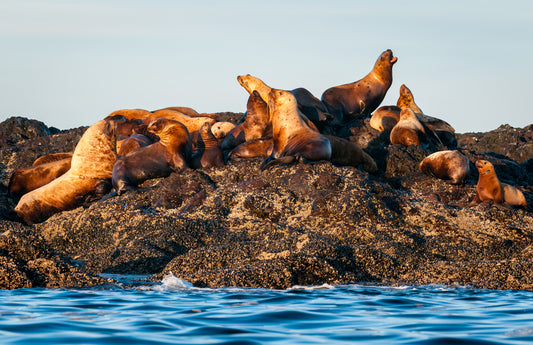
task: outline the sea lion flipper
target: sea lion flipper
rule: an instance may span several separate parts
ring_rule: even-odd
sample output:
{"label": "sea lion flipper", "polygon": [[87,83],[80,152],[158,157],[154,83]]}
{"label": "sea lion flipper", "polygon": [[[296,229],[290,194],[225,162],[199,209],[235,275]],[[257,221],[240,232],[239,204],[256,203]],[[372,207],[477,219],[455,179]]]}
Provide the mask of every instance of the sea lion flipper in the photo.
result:
{"label": "sea lion flipper", "polygon": [[263,161],[260,167],[260,170],[265,170],[270,168],[273,166],[278,165],[287,164],[291,163],[295,161],[297,157],[295,156],[284,156],[279,158],[275,159],[268,158]]}

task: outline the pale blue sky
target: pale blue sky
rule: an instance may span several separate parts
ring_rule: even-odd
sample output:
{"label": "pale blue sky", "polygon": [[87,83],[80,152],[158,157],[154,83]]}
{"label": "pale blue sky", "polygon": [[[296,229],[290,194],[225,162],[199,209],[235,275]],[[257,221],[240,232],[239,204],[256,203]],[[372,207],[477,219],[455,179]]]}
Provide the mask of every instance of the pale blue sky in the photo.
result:
{"label": "pale blue sky", "polygon": [[447,120],[459,132],[492,130],[505,122],[517,128],[533,123],[531,108],[533,68],[533,0],[485,1],[454,0],[450,1],[355,1],[351,0],[309,1],[270,0],[254,1],[86,0],[0,0],[0,122],[11,116],[25,116],[62,129],[90,125],[115,110],[123,108],[142,108],[151,110],[168,106],[190,106],[201,112],[244,111],[248,95],[236,80],[237,75],[249,73],[263,79],[269,86],[286,89],[306,86],[318,99],[328,87],[358,80],[369,72],[380,53],[390,47],[398,58],[393,70],[393,83],[383,104],[396,104],[401,84],[406,84],[425,113]]}

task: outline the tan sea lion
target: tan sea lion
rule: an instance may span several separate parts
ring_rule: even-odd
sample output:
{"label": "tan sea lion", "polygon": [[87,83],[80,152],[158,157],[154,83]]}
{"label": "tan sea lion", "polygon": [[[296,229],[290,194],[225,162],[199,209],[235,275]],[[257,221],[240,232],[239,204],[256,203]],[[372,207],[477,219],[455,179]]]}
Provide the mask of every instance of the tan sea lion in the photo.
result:
{"label": "tan sea lion", "polygon": [[192,148],[190,135],[186,127],[180,122],[164,118],[160,118],[151,121],[147,129],[159,137],[159,141],[147,146],[138,149],[118,158],[112,169],[112,182],[114,188],[119,195],[128,190],[134,190],[140,184],[149,179],[160,177],[167,177],[174,171],[178,171],[188,167],[187,163],[190,159],[192,152]]}
{"label": "tan sea lion", "polygon": [[153,114],[149,111],[144,109],[121,109],[112,112],[106,117],[111,117],[117,115],[121,115],[127,118],[128,119],[143,119]]}
{"label": "tan sea lion", "polygon": [[423,112],[414,101],[414,97],[410,89],[404,84],[402,84],[400,88],[400,95],[397,102],[396,106],[400,109],[407,108],[411,108],[414,112],[419,114],[423,114]]}
{"label": "tan sea lion", "polygon": [[72,153],[68,152],[63,152],[59,153],[56,153],[44,155],[39,157],[34,161],[32,165],[35,166],[42,164],[53,162],[69,158],[69,159],[72,158]]}
{"label": "tan sea lion", "polygon": [[12,175],[9,182],[8,187],[9,194],[18,200],[23,195],[42,186],[47,184],[62,175],[70,169],[71,163],[71,158],[65,158],[61,159],[37,164],[30,167],[18,169]]}
{"label": "tan sea lion", "polygon": [[400,114],[400,119],[396,125],[392,128],[390,135],[390,140],[391,144],[400,144],[405,146],[414,145],[419,146],[425,136],[425,131],[412,109],[408,108],[403,108]]}
{"label": "tan sea lion", "polygon": [[344,166],[348,166],[359,167],[359,165],[363,165],[364,170],[370,173],[374,173],[378,171],[377,165],[372,157],[365,152],[358,146],[354,143],[348,140],[336,136],[328,135],[324,136],[329,140],[331,147],[331,156],[330,161],[334,164]]}
{"label": "tan sea lion", "polygon": [[459,184],[463,182],[469,174],[470,170],[470,162],[468,158],[456,150],[446,150],[444,151],[439,151],[432,154],[423,159],[419,166],[420,170],[425,174],[433,177],[441,179],[451,184]]}
{"label": "tan sea lion", "polygon": [[474,199],[468,206],[474,206],[486,200],[493,200],[495,204],[507,206],[520,206],[528,210],[530,210],[527,204],[523,193],[515,187],[504,183],[500,183],[493,166],[489,161],[483,160],[479,160],[475,162],[479,173],[479,177],[476,189],[476,194]]}
{"label": "tan sea lion", "polygon": [[232,129],[236,127],[236,125],[230,122],[225,121],[221,121],[219,122],[215,122],[211,127],[211,131],[217,140],[222,141]]}
{"label": "tan sea lion", "polygon": [[228,156],[228,160],[238,158],[252,158],[261,157],[266,158],[272,153],[273,139],[272,137],[262,138],[252,139],[245,142],[239,145],[229,152]]}
{"label": "tan sea lion", "polygon": [[149,124],[152,120],[160,118],[165,118],[181,122],[188,129],[189,133],[196,131],[207,121],[212,126],[216,120],[212,118],[208,117],[193,117],[189,116],[177,111],[169,109],[163,109],[153,112],[145,121],[145,123]]}
{"label": "tan sea lion", "polygon": [[253,90],[250,95],[247,102],[247,113],[245,119],[231,130],[221,142],[221,146],[223,150],[230,150],[243,143],[253,139],[257,139],[272,135],[272,125],[271,123],[267,105],[257,90]]}
{"label": "tan sea lion", "polygon": [[389,48],[381,54],[370,73],[361,79],[355,82],[337,86],[325,90],[321,97],[322,102],[326,105],[328,112],[334,115],[337,123],[347,122],[360,115],[366,116],[371,114],[381,103],[392,83],[392,67],[397,61],[397,57],[394,57],[392,52]]}
{"label": "tan sea lion", "polygon": [[[251,95],[254,90],[258,92],[260,96],[265,102],[268,106],[269,102],[269,95],[271,88],[267,85],[260,79],[249,74],[243,75],[237,77],[238,81],[247,91]],[[298,114],[306,123],[313,131],[319,132],[319,131],[315,124],[298,108]]]}
{"label": "tan sea lion", "polygon": [[109,191],[112,172],[116,159],[116,134],[120,129],[121,124],[128,125],[125,117],[121,116],[108,120],[101,120],[91,126],[85,131],[77,145],[72,156],[70,169],[64,174],[45,185],[23,195],[15,208],[15,212],[28,224],[42,222],[55,213],[74,208],[94,199],[99,199]]}
{"label": "tan sea lion", "polygon": [[225,166],[223,152],[217,139],[213,134],[211,130],[211,126],[207,122],[198,130],[196,144],[196,150],[192,155],[190,164],[191,168],[195,169]]}
{"label": "tan sea lion", "polygon": [[265,159],[261,165],[261,169],[267,168],[273,165],[288,163],[298,159],[302,159],[310,161],[330,160],[331,156],[331,146],[329,140],[323,135],[311,129],[299,115],[295,97],[290,92],[276,89],[272,89],[269,95],[269,110],[272,123],[273,135],[273,147],[271,155]]}
{"label": "tan sea lion", "polygon": [[391,130],[399,122],[401,109],[396,106],[381,106],[375,111],[370,119],[370,126],[375,129],[382,132]]}

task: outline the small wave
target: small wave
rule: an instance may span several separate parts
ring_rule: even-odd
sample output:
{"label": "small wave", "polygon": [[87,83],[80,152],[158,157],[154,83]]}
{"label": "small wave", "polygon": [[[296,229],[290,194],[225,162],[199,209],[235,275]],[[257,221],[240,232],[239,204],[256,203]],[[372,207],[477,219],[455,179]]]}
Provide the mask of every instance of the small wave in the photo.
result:
{"label": "small wave", "polygon": [[153,289],[156,290],[182,290],[189,289],[193,287],[192,283],[186,281],[176,277],[172,272],[168,273],[165,277],[164,276],[161,282],[162,285],[154,287]]}

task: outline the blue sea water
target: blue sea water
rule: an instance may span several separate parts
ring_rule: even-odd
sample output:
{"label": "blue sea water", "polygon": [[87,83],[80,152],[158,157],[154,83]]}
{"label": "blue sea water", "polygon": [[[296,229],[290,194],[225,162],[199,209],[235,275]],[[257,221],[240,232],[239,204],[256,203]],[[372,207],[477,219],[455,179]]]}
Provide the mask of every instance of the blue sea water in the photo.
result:
{"label": "blue sea water", "polygon": [[484,290],[465,287],[427,286],[388,287],[369,285],[298,287],[286,290],[229,288],[219,289],[198,289],[169,274],[161,283],[130,288],[112,287],[84,289],[22,289],[10,291],[0,291],[0,344],[355,344],[533,344],[533,292]]}

